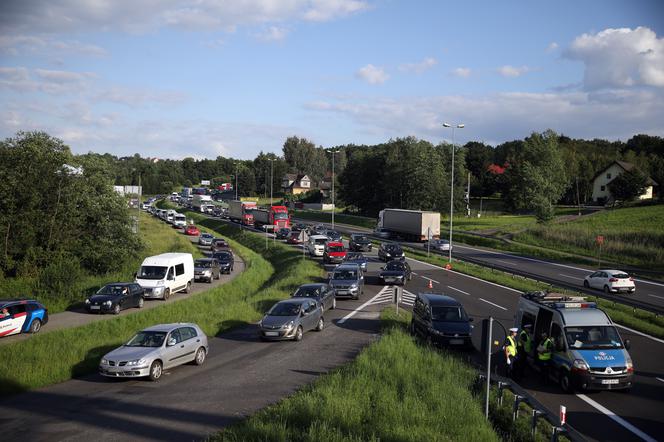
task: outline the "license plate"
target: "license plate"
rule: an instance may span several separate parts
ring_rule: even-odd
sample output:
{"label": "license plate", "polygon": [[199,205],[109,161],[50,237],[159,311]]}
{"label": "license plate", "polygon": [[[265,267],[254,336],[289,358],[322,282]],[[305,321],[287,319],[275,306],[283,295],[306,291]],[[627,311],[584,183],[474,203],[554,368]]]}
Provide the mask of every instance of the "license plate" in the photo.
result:
{"label": "license plate", "polygon": [[606,385],[607,384],[619,384],[619,379],[605,379],[601,381],[601,383]]}
{"label": "license plate", "polygon": [[348,290],[337,290],[336,293],[340,295],[348,294]]}
{"label": "license plate", "polygon": [[450,341],[449,341],[451,345],[461,345],[465,342],[464,341],[463,339],[450,339]]}
{"label": "license plate", "polygon": [[267,331],[269,332],[265,332],[265,335],[270,337],[274,337],[279,336],[279,333],[277,332],[271,331]]}
{"label": "license plate", "polygon": [[100,306],[90,306],[90,309],[93,310],[100,310]]}

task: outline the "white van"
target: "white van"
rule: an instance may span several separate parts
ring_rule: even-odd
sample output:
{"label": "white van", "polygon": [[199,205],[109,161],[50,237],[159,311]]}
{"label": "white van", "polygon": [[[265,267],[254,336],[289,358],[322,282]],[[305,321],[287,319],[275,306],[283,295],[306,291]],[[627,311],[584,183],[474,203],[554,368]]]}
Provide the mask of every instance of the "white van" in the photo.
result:
{"label": "white van", "polygon": [[186,227],[186,217],[184,214],[176,213],[174,216],[173,226],[182,228]]}
{"label": "white van", "polygon": [[136,276],[135,281],[145,289],[144,298],[149,299],[168,299],[171,294],[181,291],[188,294],[194,279],[194,265],[193,256],[189,253],[165,253],[158,255],[149,257],[144,260]]}
{"label": "white van", "polygon": [[306,246],[309,253],[313,256],[323,256],[324,254],[325,246],[328,239],[325,235],[311,235],[308,240]]}
{"label": "white van", "polygon": [[174,222],[174,216],[178,213],[174,210],[170,209],[166,211],[166,219],[165,219],[169,224],[173,224]]}

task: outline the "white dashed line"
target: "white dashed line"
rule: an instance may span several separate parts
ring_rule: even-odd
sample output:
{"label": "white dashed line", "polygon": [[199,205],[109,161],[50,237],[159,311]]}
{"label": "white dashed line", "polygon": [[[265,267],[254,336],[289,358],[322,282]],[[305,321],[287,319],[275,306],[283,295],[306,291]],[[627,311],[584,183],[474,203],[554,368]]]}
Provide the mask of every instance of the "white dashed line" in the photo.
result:
{"label": "white dashed line", "polygon": [[664,382],[664,379],[657,377],[656,378],[657,380],[661,382]]}
{"label": "white dashed line", "polygon": [[504,260],[496,259],[494,260],[500,262],[501,262],[508,265],[515,265],[515,263],[509,262]]}
{"label": "white dashed line", "polygon": [[422,278],[426,280],[432,281],[433,283],[440,284],[440,282],[424,276],[419,276]]}
{"label": "white dashed line", "polygon": [[647,295],[649,296],[660,299],[664,299],[664,297],[656,295],[650,294]]}
{"label": "white dashed line", "polygon": [[492,302],[486,300],[482,298],[480,298],[478,299],[484,302],[499,308],[506,311],[508,309]]}
{"label": "white dashed line", "polygon": [[642,439],[649,442],[656,442],[656,439],[650,436],[637,428],[622,418],[618,416],[613,412],[603,406],[585,395],[581,394],[577,394],[576,396],[602,413],[622,426]]}
{"label": "white dashed line", "polygon": [[562,276],[568,278],[577,280],[581,280],[581,281],[585,279],[577,277],[576,277],[564,274],[560,274],[559,272],[559,276]]}
{"label": "white dashed line", "polygon": [[454,287],[448,285],[447,287],[450,289],[451,289],[466,295],[470,295],[470,293],[464,291]]}

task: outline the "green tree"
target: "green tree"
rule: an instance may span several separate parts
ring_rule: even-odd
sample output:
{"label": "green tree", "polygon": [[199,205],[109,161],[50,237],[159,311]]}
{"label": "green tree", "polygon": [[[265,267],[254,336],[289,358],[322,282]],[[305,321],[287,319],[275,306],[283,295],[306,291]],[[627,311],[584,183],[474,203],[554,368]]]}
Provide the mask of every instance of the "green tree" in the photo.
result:
{"label": "green tree", "polygon": [[555,212],[553,207],[563,195],[569,184],[566,167],[558,141],[558,137],[554,132],[549,130],[541,134],[533,133],[530,137],[526,138],[519,148],[514,150],[508,158],[509,167],[506,172],[507,187],[504,197],[509,208],[518,211],[534,211],[539,221],[544,222],[550,220]]}
{"label": "green tree", "polygon": [[623,201],[631,201],[640,195],[644,193],[647,183],[647,177],[636,169],[622,173],[612,180],[608,185],[608,189],[616,200]]}

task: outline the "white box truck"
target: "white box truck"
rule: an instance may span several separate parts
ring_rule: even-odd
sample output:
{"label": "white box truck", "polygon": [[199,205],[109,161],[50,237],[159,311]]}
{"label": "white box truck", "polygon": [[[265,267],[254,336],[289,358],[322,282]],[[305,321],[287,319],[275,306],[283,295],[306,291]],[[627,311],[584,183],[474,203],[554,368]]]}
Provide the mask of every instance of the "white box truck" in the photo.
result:
{"label": "white box truck", "polygon": [[395,235],[400,236],[407,240],[422,241],[429,239],[438,239],[440,236],[440,213],[427,211],[423,211],[399,209],[385,209],[380,211],[376,230],[381,229]]}
{"label": "white box truck", "polygon": [[194,279],[194,263],[192,254],[188,253],[166,253],[145,258],[139,270],[136,275],[135,281],[145,289],[144,299],[161,299],[165,300],[169,298],[171,294],[182,291],[188,294]]}
{"label": "white box truck", "polygon": [[205,213],[207,206],[212,203],[212,197],[209,195],[201,195],[197,194],[193,195],[192,204],[193,209],[202,212],[200,213]]}

